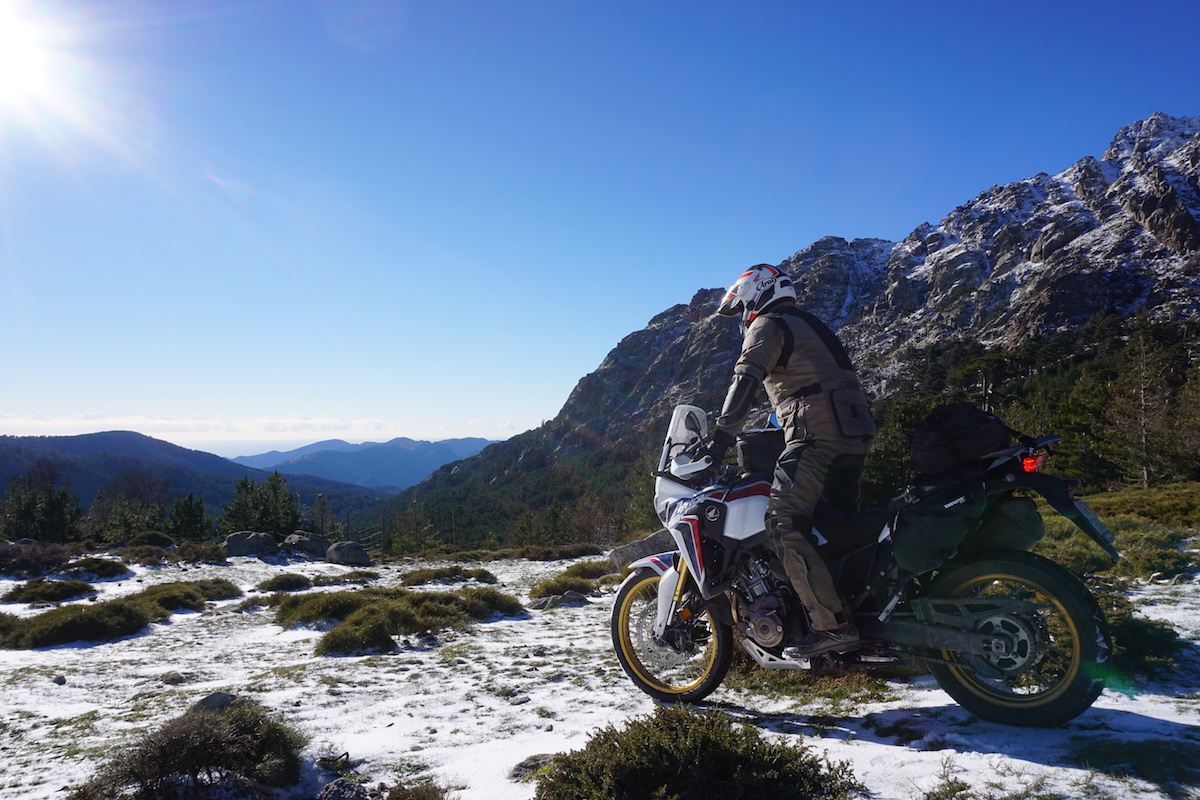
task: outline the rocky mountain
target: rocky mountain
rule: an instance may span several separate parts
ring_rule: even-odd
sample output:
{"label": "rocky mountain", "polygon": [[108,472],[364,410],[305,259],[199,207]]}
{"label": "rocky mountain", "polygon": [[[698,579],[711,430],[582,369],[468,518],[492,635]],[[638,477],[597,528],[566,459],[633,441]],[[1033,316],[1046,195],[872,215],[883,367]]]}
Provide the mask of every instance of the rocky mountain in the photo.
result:
{"label": "rocky mountain", "polygon": [[[1157,114],[1121,129],[1101,158],[1086,157],[1063,171],[990,188],[935,223],[923,223],[902,240],[822,238],[780,264],[796,280],[802,304],[834,327],[852,352],[873,395],[883,399],[918,366],[914,354],[926,346],[960,340],[1003,351],[1030,340],[1077,329],[1098,314],[1143,315],[1160,322],[1200,318],[1200,118]],[[594,372],[581,379],[556,419],[455,466],[442,469],[389,504],[392,513],[411,512],[417,498],[426,522],[441,532],[456,526],[459,537],[515,536],[518,516],[530,521],[547,502],[568,505],[590,497],[616,515],[636,496],[629,472],[657,448],[663,421],[674,403],[690,402],[712,410],[719,407],[739,345],[738,325],[714,315],[721,288],[698,291],[688,304],[669,308],[620,342]],[[490,511],[472,513],[477,503]]]}
{"label": "rocky mountain", "polygon": [[[134,432],[113,431],[73,436],[0,437],[0,494],[11,478],[26,474],[36,461],[47,458],[70,466],[65,471],[72,488],[86,508],[99,489],[110,485],[120,474],[132,472],[167,481],[168,491],[174,496],[181,497],[191,493],[203,498],[211,514],[227,504],[237,482],[245,476],[264,483],[269,472],[237,464],[216,455],[184,448]],[[319,477],[304,476],[289,480],[289,490],[300,495],[301,503],[310,506],[321,493],[339,516],[373,505],[386,495],[379,491]]]}
{"label": "rocky mountain", "polygon": [[887,394],[886,376],[904,364],[897,351],[952,339],[968,338],[999,349],[1077,327],[1102,311],[1128,316],[1141,308],[1160,320],[1196,317],[1200,304],[1200,117],[1178,118],[1159,114],[1121,129],[1101,159],[1088,156],[1057,175],[1040,174],[1026,180],[989,189],[953,211],[936,225],[922,224],[902,241],[821,239],[781,264],[797,281],[803,305],[831,322],[874,376],[876,392]]}

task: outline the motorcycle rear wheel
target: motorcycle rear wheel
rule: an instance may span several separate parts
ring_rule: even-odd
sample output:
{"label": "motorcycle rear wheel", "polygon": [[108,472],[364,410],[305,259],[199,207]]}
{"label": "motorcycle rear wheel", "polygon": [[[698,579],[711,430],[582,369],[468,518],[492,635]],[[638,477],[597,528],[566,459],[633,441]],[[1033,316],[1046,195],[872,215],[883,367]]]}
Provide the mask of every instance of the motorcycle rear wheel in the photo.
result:
{"label": "motorcycle rear wheel", "polygon": [[611,622],[611,631],[614,649],[622,668],[638,688],[652,697],[668,703],[695,703],[708,696],[720,685],[729,669],[733,652],[732,628],[721,624],[707,611],[695,615],[687,621],[674,623],[663,640],[654,638],[653,628],[657,612],[657,600],[660,577],[654,570],[644,569],[635,573],[626,580],[617,594]]}
{"label": "motorcycle rear wheel", "polygon": [[[951,566],[938,575],[929,590],[932,598],[1007,598],[1033,603],[1042,608],[1034,614],[1006,614],[976,623],[976,631],[1007,635],[1015,645],[1009,655],[966,657],[942,650],[940,656],[946,663],[933,664],[931,670],[940,686],[963,707],[985,720],[1018,726],[1045,727],[1063,724],[1087,710],[1101,693],[1112,647],[1106,623],[1094,598],[1078,578],[1058,564],[1031,553],[1005,550],[984,552]],[[984,677],[971,667],[973,657],[1002,672],[1002,677]]]}

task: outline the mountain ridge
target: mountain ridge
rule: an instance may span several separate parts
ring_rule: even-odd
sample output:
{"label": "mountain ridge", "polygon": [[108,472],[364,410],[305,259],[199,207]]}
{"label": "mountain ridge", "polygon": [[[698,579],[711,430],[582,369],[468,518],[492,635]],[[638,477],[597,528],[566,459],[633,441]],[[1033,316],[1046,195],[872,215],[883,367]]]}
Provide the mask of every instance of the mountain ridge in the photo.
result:
{"label": "mountain ridge", "polygon": [[[31,466],[45,458],[69,465],[65,471],[73,490],[86,508],[99,490],[111,484],[122,473],[133,471],[167,481],[169,492],[176,497],[190,493],[203,498],[209,513],[214,513],[227,504],[238,481],[246,477],[263,483],[269,472],[240,465],[214,454],[188,449],[132,431],[112,431],[71,436],[0,436],[0,497],[11,478],[28,473]],[[311,505],[321,494],[339,516],[376,505],[386,494],[377,490],[315,476],[294,475],[289,482],[289,491],[298,495],[302,504]]]}
{"label": "mountain ridge", "polygon": [[336,439],[316,443],[282,453],[274,451],[256,456],[244,456],[231,459],[235,463],[258,468],[274,470],[290,475],[311,475],[356,485],[396,491],[419,482],[440,466],[474,455],[493,442],[477,437],[458,438],[434,442],[398,437],[383,443],[368,442],[352,444]]}

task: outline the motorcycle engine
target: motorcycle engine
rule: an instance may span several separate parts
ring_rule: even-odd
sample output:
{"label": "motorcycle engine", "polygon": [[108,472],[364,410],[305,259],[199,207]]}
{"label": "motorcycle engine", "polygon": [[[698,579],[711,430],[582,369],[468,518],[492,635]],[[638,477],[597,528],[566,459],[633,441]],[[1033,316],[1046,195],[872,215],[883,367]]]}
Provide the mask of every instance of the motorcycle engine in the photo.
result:
{"label": "motorcycle engine", "polygon": [[786,634],[785,615],[787,606],[772,585],[770,567],[763,559],[753,559],[746,563],[740,581],[746,602],[737,608],[742,633],[766,649],[783,644]]}
{"label": "motorcycle engine", "polygon": [[784,608],[780,598],[773,593],[759,598],[742,610],[743,633],[764,648],[776,647],[783,642],[785,635],[785,627],[783,618]]}

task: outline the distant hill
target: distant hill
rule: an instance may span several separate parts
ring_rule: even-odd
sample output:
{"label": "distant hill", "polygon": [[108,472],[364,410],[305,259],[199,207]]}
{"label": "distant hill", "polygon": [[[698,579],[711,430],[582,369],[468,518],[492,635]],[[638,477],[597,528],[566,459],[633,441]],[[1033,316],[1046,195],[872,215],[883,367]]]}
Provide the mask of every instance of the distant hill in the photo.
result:
{"label": "distant hill", "polygon": [[[245,476],[263,482],[270,472],[234,463],[216,455],[184,448],[134,432],[114,431],[73,436],[29,437],[0,436],[0,497],[11,478],[27,473],[31,465],[40,458],[49,457],[70,464],[71,487],[85,506],[90,504],[97,491],[109,485],[123,472],[135,470],[156,478],[167,479],[171,495],[182,497],[190,493],[203,498],[211,514],[228,503],[237,482]],[[372,507],[386,497],[386,492],[312,476],[295,476],[288,479],[289,492],[299,494],[302,505],[311,505],[321,493],[338,516]]]}
{"label": "distant hill", "polygon": [[420,482],[441,466],[475,455],[493,442],[480,438],[461,438],[435,442],[419,441],[401,437],[384,443],[351,444],[341,440],[328,440],[286,452],[273,451],[269,453],[232,459],[235,463],[262,469],[276,470],[287,475],[309,475],[372,488],[397,491]]}

